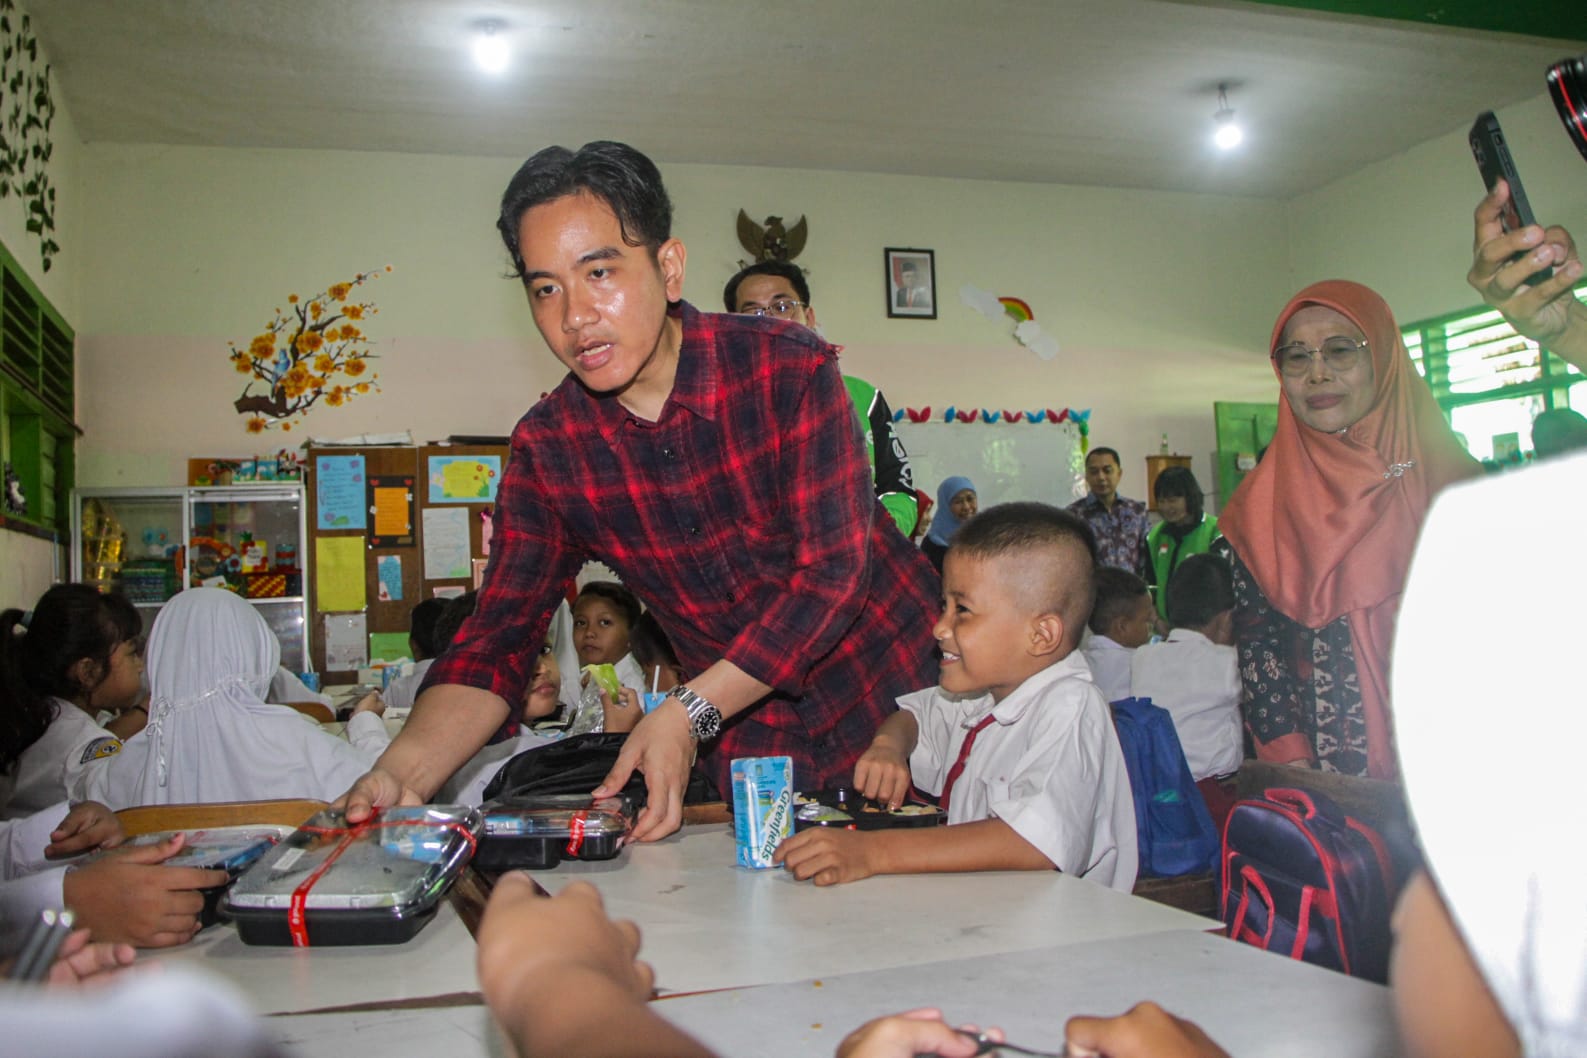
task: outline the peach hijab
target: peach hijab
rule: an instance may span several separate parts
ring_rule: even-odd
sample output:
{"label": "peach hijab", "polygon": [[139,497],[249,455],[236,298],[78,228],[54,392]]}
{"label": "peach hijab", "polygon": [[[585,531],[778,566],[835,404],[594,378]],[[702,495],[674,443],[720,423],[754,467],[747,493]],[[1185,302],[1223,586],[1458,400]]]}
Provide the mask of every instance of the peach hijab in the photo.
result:
{"label": "peach hijab", "polygon": [[1343,615],[1348,618],[1368,736],[1368,775],[1392,779],[1397,773],[1390,718],[1388,665],[1396,612],[1421,523],[1435,495],[1449,484],[1478,474],[1479,466],[1462,448],[1408,355],[1389,307],[1374,291],[1354,282],[1329,280],[1305,288],[1286,305],[1275,324],[1268,348],[1275,348],[1289,319],[1304,306],[1325,306],[1352,320],[1369,341],[1375,377],[1374,404],[1358,422],[1339,434],[1322,433],[1300,424],[1281,392],[1275,436],[1259,466],[1246,477],[1219,518],[1219,526],[1274,607],[1307,628],[1320,629]]}

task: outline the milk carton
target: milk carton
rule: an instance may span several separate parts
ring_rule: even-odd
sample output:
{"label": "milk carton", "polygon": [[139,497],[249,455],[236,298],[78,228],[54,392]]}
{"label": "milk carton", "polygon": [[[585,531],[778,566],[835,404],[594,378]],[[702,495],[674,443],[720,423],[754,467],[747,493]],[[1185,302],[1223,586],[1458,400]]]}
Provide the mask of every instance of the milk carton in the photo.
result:
{"label": "milk carton", "polygon": [[731,763],[731,775],[737,866],[755,869],[773,868],[772,856],[781,842],[793,833],[793,771],[791,758],[786,756],[735,758]]}

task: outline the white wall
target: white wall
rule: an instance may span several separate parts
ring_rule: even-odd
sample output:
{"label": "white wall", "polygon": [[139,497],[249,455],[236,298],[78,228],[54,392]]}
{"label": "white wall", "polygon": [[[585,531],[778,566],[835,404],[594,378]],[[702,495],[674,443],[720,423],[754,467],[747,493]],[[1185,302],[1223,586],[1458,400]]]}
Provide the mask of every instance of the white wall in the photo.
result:
{"label": "white wall", "polygon": [[[700,307],[718,309],[721,286],[745,255],[735,237],[736,210],[809,217],[813,236],[802,258],[827,335],[848,347],[845,367],[883,387],[895,407],[1093,408],[1093,438],[1121,449],[1129,482],[1141,483],[1140,457],[1165,433],[1207,473],[1213,399],[1261,399],[1272,388],[1260,350],[1268,320],[1285,293],[1284,215],[1278,203],[1210,196],[709,166],[668,166],[665,172],[689,255],[687,294]],[[292,291],[308,295],[363,268],[391,263],[396,270],[366,288],[381,310],[366,329],[380,340],[382,393],[311,415],[307,429],[318,437],[409,427],[422,439],[454,433],[502,433],[561,373],[534,332],[518,286],[508,281],[494,230],[495,203],[516,161],[324,152],[281,152],[93,145],[84,149],[93,244],[83,280],[91,292],[80,323],[84,385],[82,481],[98,485],[177,482],[187,455],[245,453],[300,441],[302,433],[251,439],[231,405],[243,382],[226,360],[226,339],[246,342]],[[892,244],[936,250],[940,320],[888,320],[884,311],[882,249]],[[1045,364],[955,297],[963,283],[1024,298],[1065,349]]]}

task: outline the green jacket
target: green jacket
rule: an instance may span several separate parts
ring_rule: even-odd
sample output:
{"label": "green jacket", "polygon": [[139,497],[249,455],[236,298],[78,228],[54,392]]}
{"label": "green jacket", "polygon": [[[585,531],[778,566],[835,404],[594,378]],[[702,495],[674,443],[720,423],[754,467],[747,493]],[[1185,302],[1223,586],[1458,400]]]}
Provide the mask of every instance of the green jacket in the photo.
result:
{"label": "green jacket", "polygon": [[868,458],[873,472],[874,490],[879,500],[892,517],[898,529],[907,537],[914,531],[918,515],[917,503],[908,456],[892,427],[892,413],[880,391],[864,380],[845,375],[844,382],[854,407],[866,445]]}
{"label": "green jacket", "polygon": [[1147,539],[1148,560],[1146,581],[1155,588],[1154,595],[1159,614],[1167,620],[1167,586],[1174,570],[1183,559],[1195,554],[1208,552],[1211,544],[1219,536],[1216,516],[1203,515],[1201,523],[1181,540],[1166,532],[1166,523],[1159,523],[1148,532]]}

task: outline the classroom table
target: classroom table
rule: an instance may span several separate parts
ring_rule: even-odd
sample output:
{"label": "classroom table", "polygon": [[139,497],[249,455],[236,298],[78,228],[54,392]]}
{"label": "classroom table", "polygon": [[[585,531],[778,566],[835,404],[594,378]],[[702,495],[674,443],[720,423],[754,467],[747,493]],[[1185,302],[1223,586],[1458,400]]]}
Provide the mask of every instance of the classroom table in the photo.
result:
{"label": "classroom table", "polygon": [[1235,1058],[1386,1058],[1399,1053],[1388,989],[1209,934],[1172,931],[1073,944],[670,999],[657,1003],[657,1011],[722,1054],[738,1058],[809,1058],[831,1054],[846,1034],[873,1017],[922,1006],[939,1006],[951,1021],[1000,1026],[1012,1042],[1036,1049],[1063,1051],[1063,1025],[1071,1014],[1118,1014],[1147,998],[1199,1024]]}
{"label": "classroom table", "polygon": [[[919,1006],[940,1006],[951,1019],[1001,1027],[1014,1043],[1061,1052],[1063,1023],[1072,1013],[1117,1014],[1147,997],[1198,1023],[1235,1058],[1385,1058],[1400,1054],[1387,989],[1201,932],[1175,930],[1022,951],[657,1000],[653,1009],[725,1056],[736,1058],[817,1058],[832,1054],[846,1033],[875,1017]],[[402,1011],[355,1011],[271,1018],[265,1025],[270,1036],[300,1058],[343,1058],[350,1053],[379,1053],[384,1058],[497,1058],[508,1053],[482,1007],[448,1006]]]}
{"label": "classroom table", "polygon": [[823,889],[780,870],[755,871],[734,867],[734,842],[730,824],[689,826],[657,843],[627,847],[614,861],[570,862],[531,875],[551,894],[577,879],[596,885],[611,916],[636,920],[642,931],[644,956],[654,967],[660,995],[758,985],[1171,930],[1200,931],[1221,928],[1220,923],[1053,871],[881,876]]}
{"label": "classroom table", "polygon": [[246,945],[231,925],[214,925],[183,947],[152,953],[152,961],[188,967],[221,976],[238,985],[254,1009],[263,1014],[293,1013],[343,1007],[384,1005],[458,997],[460,1001],[477,1002],[476,949],[472,934],[449,901],[443,901],[434,920],[405,944],[307,948]]}

